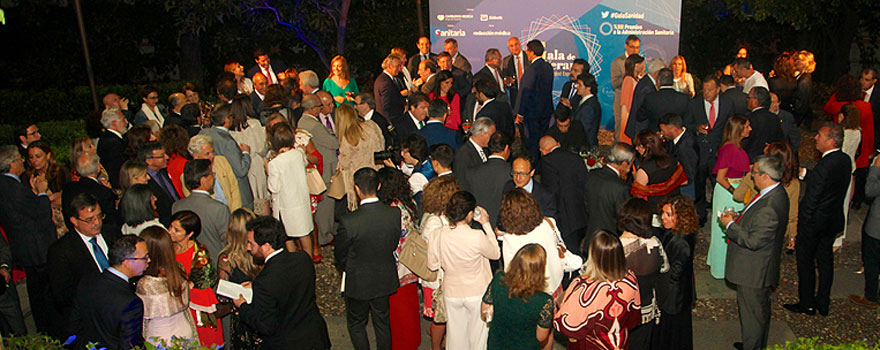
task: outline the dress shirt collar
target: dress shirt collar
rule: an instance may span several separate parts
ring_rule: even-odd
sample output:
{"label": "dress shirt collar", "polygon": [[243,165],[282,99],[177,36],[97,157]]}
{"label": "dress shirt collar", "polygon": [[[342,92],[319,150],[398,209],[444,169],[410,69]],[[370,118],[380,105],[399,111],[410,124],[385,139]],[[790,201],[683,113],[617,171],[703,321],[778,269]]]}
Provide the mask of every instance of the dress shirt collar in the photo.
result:
{"label": "dress shirt collar", "polygon": [[762,197],[764,196],[779,185],[780,183],[778,182],[774,184],[765,188],[760,191],[760,196]]}
{"label": "dress shirt collar", "polygon": [[[254,93],[257,95],[261,102],[262,101],[263,101],[265,97],[266,96],[260,93],[255,89],[254,88]],[[229,103],[233,102],[230,99]]]}
{"label": "dress shirt collar", "polygon": [[420,121],[415,117],[408,111],[407,113],[412,120],[418,130],[422,129],[421,128]]}
{"label": "dress shirt collar", "polygon": [[363,117],[364,120],[371,120],[374,112],[374,109],[372,109],[366,113]]}
{"label": "dress shirt collar", "polygon": [[267,256],[266,257],[264,260],[264,265],[273,257],[283,252],[283,249],[280,249],[276,250]]}
{"label": "dress shirt collar", "polygon": [[114,134],[120,138],[123,138],[122,134],[119,132],[111,128],[109,128],[105,130],[107,130]]}
{"label": "dress shirt collar", "polygon": [[379,202],[379,199],[376,197],[367,197],[369,198],[365,198],[360,201],[360,205],[370,204],[371,203],[375,203]]}
{"label": "dress shirt collar", "polygon": [[656,80],[651,74],[646,74],[647,77],[651,79],[652,85],[656,86],[657,81]]}
{"label": "dress shirt collar", "polygon": [[122,279],[126,282],[129,282],[129,277],[123,273],[111,266],[112,267],[108,267],[107,271],[108,271],[113,274]]}
{"label": "dress shirt collar", "polygon": [[503,157],[499,155],[493,155],[495,154],[488,156],[488,159],[499,159],[503,161],[505,161],[504,157]]}
{"label": "dress shirt collar", "polygon": [[450,170],[442,173],[438,173],[437,176],[437,177],[447,175],[452,174],[452,171]]}
{"label": "dress shirt collar", "polygon": [[478,145],[473,139],[472,137],[468,139],[480,155],[484,154],[482,146]]}
{"label": "dress shirt collar", "polygon": [[540,56],[536,56],[535,58],[530,60],[530,63],[534,63],[537,60],[541,58]]}
{"label": "dress shirt collar", "polygon": [[202,190],[192,190],[191,193],[192,194],[198,193],[203,194],[209,196],[210,196],[210,193],[208,191]]}
{"label": "dress shirt collar", "polygon": [[214,128],[216,128],[220,130],[228,133],[229,131],[228,129],[222,126],[217,126]]}
{"label": "dress shirt collar", "polygon": [[443,122],[440,120],[434,119],[430,119],[432,120],[428,120],[425,124],[438,123],[442,124]]}
{"label": "dress shirt collar", "polygon": [[620,175],[619,171],[615,168],[609,165],[605,165],[603,166],[609,169],[615,173],[618,177],[619,179]]}
{"label": "dress shirt collar", "polygon": [[21,183],[21,181],[20,177],[14,174],[10,173],[6,172],[8,173],[4,173],[3,175],[10,177],[14,179],[20,183]]}
{"label": "dress shirt collar", "polygon": [[835,151],[841,150],[839,149],[841,148],[835,148],[827,151],[822,154],[822,158],[823,158],[827,155]]}
{"label": "dress shirt collar", "polygon": [[494,101],[495,98],[491,98],[489,99],[488,99],[480,104],[481,106],[485,106],[489,103],[493,101]]}
{"label": "dress shirt collar", "polygon": [[389,76],[392,80],[396,78],[387,71],[388,70],[383,70],[383,73]]}
{"label": "dress shirt collar", "polygon": [[530,179],[528,183],[524,186],[522,188],[531,194],[533,193],[534,185],[533,179]]}
{"label": "dress shirt collar", "polygon": [[873,91],[875,86],[874,85],[870,85],[872,86],[868,89],[864,91],[865,95],[864,101],[866,102],[870,102],[870,99],[872,96]]}
{"label": "dress shirt collar", "polygon": [[673,139],[673,144],[676,145],[677,145],[679,141],[686,131],[686,127],[682,126],[682,132],[677,136]]}

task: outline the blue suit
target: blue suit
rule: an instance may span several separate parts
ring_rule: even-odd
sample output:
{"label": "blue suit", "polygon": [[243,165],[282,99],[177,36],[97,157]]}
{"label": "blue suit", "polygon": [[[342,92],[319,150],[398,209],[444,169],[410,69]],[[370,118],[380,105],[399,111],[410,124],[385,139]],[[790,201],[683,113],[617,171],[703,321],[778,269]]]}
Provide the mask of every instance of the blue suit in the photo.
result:
{"label": "blue suit", "polygon": [[445,127],[442,122],[433,122],[429,121],[423,128],[417,132],[426,138],[428,148],[436,144],[446,144],[452,147],[454,151],[461,144],[461,140],[457,131]]}
{"label": "blue suit", "polygon": [[514,109],[516,113],[523,116],[526,128],[525,143],[534,160],[539,158],[538,141],[544,134],[549,124],[549,119],[554,110],[552,99],[553,69],[551,65],[542,58],[537,58],[524,72],[519,85],[519,90]]}

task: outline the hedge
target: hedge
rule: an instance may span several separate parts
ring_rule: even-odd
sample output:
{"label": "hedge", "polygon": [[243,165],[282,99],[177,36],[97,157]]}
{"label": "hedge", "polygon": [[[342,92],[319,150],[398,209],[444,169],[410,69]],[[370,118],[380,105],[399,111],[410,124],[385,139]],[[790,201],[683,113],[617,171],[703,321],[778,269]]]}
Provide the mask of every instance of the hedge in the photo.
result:
{"label": "hedge", "polygon": [[811,338],[799,338],[797,342],[788,341],[783,345],[778,344],[767,348],[767,350],[880,350],[880,344],[877,343],[878,339],[874,339],[869,342],[868,338],[860,342],[844,343],[836,345],[824,344],[820,343],[818,338],[815,337]]}

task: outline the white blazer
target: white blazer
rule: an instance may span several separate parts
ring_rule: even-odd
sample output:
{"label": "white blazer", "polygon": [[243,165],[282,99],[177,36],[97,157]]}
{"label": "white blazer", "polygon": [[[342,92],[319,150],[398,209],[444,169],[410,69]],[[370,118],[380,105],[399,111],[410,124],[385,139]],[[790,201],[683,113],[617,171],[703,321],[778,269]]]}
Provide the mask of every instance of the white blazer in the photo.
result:
{"label": "white blazer", "polygon": [[282,222],[289,237],[302,237],[308,235],[314,228],[312,219],[309,192],[305,172],[306,160],[305,156],[301,151],[294,149],[279,155],[268,163],[268,189],[271,195],[273,216]]}

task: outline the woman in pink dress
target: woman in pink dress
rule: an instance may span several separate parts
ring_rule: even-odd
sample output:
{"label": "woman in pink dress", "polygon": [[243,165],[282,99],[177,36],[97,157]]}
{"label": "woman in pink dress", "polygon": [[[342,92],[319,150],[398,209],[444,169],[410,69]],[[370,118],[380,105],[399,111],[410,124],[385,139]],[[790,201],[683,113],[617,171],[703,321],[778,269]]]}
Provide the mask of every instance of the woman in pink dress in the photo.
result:
{"label": "woman in pink dress", "polygon": [[450,108],[449,114],[446,119],[445,126],[454,130],[458,130],[461,123],[461,107],[460,96],[452,89],[454,80],[451,72],[447,70],[444,70],[437,73],[436,78],[437,83],[433,92],[431,92],[428,96],[431,100],[440,99],[447,103]]}
{"label": "woman in pink dress", "polygon": [[625,61],[625,75],[621,89],[622,96],[620,101],[621,105],[621,124],[617,136],[618,141],[631,144],[632,142],[631,138],[624,133],[630,116],[635,114],[631,112],[633,95],[635,87],[638,82],[645,73],[645,61],[643,57],[637,54],[634,54],[627,57]]}

